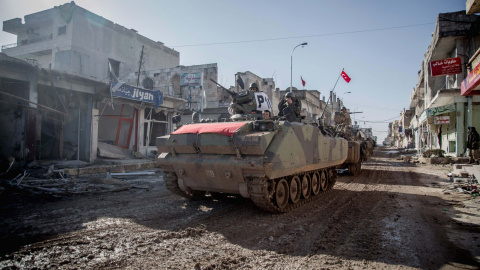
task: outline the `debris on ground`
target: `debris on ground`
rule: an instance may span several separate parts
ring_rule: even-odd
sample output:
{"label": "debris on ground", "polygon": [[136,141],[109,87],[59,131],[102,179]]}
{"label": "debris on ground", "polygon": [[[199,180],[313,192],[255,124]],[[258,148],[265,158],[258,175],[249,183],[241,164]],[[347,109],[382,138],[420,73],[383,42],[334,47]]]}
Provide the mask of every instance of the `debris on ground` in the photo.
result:
{"label": "debris on ground", "polygon": [[[38,167],[25,170],[12,179],[6,179],[0,180],[0,185],[2,192],[13,191],[20,191],[35,194],[48,194],[59,195],[70,194],[93,193],[113,192],[127,190],[133,188],[148,189],[149,187],[145,185],[140,185],[127,180],[140,175],[154,175],[155,171],[139,171],[131,172],[107,173],[106,178],[93,178],[86,176],[74,178],[64,173],[64,170],[54,168],[54,164],[44,168]],[[128,179],[115,179],[115,177],[125,177]]]}
{"label": "debris on ground", "polygon": [[480,166],[467,164],[455,164],[451,173],[447,174],[449,178],[452,185],[450,191],[454,191],[466,194],[470,194],[475,197],[475,196],[479,196],[478,183],[477,177],[475,175],[480,173]]}

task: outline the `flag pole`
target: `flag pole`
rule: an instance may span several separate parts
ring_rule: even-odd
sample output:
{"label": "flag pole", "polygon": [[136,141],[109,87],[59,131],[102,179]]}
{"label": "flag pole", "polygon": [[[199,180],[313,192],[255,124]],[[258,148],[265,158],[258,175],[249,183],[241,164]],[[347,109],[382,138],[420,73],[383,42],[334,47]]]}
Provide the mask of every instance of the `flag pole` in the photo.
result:
{"label": "flag pole", "polygon": [[[337,79],[336,83],[335,83],[334,87],[331,91],[329,96],[329,100],[327,101],[327,105],[330,100],[332,103],[332,114],[333,112],[333,93],[336,86],[341,75],[344,70],[344,68],[342,68],[342,71]],[[321,117],[320,115],[319,119],[322,119],[325,111],[328,106],[326,105],[322,112]]]}
{"label": "flag pole", "polygon": [[332,114],[333,112],[333,96],[334,90],[338,82],[339,78],[340,78],[342,73],[344,70],[344,68],[342,68],[342,71],[338,77],[334,86],[331,92],[332,106]]}
{"label": "flag pole", "polygon": [[332,92],[333,92],[338,82],[339,78],[340,78],[342,73],[344,70],[344,68],[342,68],[342,71],[338,77],[336,82],[332,90]]}

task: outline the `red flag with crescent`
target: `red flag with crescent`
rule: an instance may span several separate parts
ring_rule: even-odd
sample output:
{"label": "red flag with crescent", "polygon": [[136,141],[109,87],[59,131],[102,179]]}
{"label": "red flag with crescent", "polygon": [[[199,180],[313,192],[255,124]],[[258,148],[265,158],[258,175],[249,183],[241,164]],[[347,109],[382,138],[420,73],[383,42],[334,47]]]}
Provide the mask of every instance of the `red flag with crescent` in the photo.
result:
{"label": "red flag with crescent", "polygon": [[302,77],[301,76],[302,85],[305,87],[306,82],[304,81]]}
{"label": "red flag with crescent", "polygon": [[349,83],[351,79],[342,69],[341,77],[342,76],[347,83]]}

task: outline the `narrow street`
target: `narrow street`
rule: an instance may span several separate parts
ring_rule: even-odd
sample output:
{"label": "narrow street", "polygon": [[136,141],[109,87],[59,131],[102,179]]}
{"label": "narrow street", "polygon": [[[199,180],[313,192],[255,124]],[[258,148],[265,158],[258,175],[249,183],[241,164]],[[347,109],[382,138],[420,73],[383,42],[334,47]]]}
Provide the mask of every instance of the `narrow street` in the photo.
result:
{"label": "narrow street", "polygon": [[121,180],[146,187],[113,192],[55,197],[48,195],[37,196],[5,191],[1,194],[0,221],[0,268],[5,269],[201,269],[474,269],[480,268],[480,205],[478,197],[449,190],[448,175],[453,165],[426,165],[407,163],[390,154],[389,149],[378,147],[370,160],[363,164],[361,173],[356,176],[340,176],[335,187],[315,201],[286,214],[273,214],[260,210],[250,201],[240,197],[208,198],[202,201],[188,201],[172,194],[164,187],[160,169],[155,175]]}

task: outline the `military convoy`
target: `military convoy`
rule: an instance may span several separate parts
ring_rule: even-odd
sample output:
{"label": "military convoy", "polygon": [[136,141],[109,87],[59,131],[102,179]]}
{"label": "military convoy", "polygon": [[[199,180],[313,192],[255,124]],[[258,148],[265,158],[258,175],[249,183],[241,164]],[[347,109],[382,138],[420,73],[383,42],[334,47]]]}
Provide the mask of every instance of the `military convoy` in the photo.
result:
{"label": "military convoy", "polygon": [[[361,142],[336,135],[330,130],[315,125],[287,121],[288,117],[272,120],[265,120],[247,115],[232,115],[232,122],[196,123],[183,125],[169,135],[156,138],[156,144],[160,154],[156,164],[163,170],[166,187],[173,193],[191,199],[200,199],[207,193],[220,193],[237,194],[250,199],[260,208],[277,213],[287,212],[317,198],[323,193],[333,188],[337,178],[337,169],[346,168],[355,175],[360,171],[362,161]],[[238,97],[241,99],[249,93]],[[288,115],[288,110],[284,112]]]}

